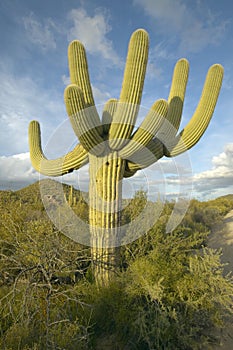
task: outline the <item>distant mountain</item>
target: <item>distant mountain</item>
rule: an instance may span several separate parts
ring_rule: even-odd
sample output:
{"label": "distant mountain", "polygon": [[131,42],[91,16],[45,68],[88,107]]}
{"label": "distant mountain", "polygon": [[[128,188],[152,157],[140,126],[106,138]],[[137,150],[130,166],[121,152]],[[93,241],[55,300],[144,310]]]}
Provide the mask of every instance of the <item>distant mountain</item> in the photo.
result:
{"label": "distant mountain", "polygon": [[[19,201],[22,204],[38,204],[43,205],[41,197],[41,188],[43,188],[43,192],[45,191],[44,189],[48,188],[50,193],[53,192],[53,186],[55,191],[57,187],[61,183],[52,179],[43,179],[25,187],[19,190],[14,191],[10,190],[0,190],[0,204]],[[68,201],[69,196],[71,195],[76,198],[77,203],[80,198],[87,199],[88,193],[79,191],[81,190],[76,189],[69,185],[62,183],[64,194]],[[233,202],[233,194],[221,196],[206,202],[210,202],[218,200],[228,200]],[[125,206],[130,203],[131,199],[128,198],[123,200]]]}
{"label": "distant mountain", "polygon": [[226,195],[218,197],[218,199],[226,199],[230,201],[233,201],[233,194],[230,194]]}
{"label": "distant mountain", "polygon": [[[44,192],[47,187],[51,194],[53,188],[56,189],[58,185],[61,185],[58,181],[50,179],[43,179],[25,187],[17,191],[7,190],[0,191],[0,201],[3,205],[3,203],[18,202],[18,201],[22,204],[42,204],[41,193],[41,187]],[[68,199],[69,195],[72,190],[72,195],[76,198],[77,202],[81,195],[81,193],[79,190],[75,189],[71,186],[66,184],[62,184],[63,189],[65,197]]]}

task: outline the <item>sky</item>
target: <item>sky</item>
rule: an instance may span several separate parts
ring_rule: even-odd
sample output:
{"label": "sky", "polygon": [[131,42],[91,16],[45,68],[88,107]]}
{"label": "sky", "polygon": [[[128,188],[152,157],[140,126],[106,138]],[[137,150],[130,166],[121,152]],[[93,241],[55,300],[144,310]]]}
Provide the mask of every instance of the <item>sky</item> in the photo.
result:
{"label": "sky", "polygon": [[[233,39],[233,5],[231,0],[130,0],[126,1],[88,0],[48,0],[44,1],[30,0],[0,0],[0,124],[0,189],[19,189],[42,178],[31,166],[28,147],[28,125],[31,120],[39,120],[42,131],[42,143],[48,158],[61,156],[78,141],[72,130],[67,117],[63,96],[65,87],[69,84],[69,75],[67,57],[68,43],[76,38],[85,45],[94,98],[100,114],[104,103],[110,98],[118,98],[120,93],[129,38],[136,29],[143,28],[148,32],[150,39],[149,57],[141,105],[144,111],[148,110],[157,99],[168,97],[174,65],[178,59],[185,57],[190,63],[189,79],[185,98],[181,129],[185,126],[192,116],[198,103],[208,69],[212,64],[219,63],[224,67],[224,81],[213,117],[207,130],[197,145],[185,154],[172,159],[164,158],[146,170],[140,171],[133,177],[123,182],[124,195],[130,195],[139,188],[143,188],[150,193],[151,197],[159,193],[169,196],[190,196],[203,200],[213,198],[233,192]],[[62,181],[71,183],[83,190],[88,190],[88,165],[74,173],[64,177]],[[140,114],[137,124],[144,117]]]}

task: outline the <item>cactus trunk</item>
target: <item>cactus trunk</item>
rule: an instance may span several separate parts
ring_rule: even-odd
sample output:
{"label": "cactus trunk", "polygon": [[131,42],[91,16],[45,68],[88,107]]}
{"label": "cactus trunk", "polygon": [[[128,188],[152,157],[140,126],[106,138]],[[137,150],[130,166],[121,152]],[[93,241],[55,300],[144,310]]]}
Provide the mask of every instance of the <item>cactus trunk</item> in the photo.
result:
{"label": "cactus trunk", "polygon": [[89,195],[89,217],[91,237],[93,272],[97,284],[101,286],[108,284],[112,276],[116,273],[117,267],[119,264],[119,252],[118,243],[121,236],[120,218],[121,214],[122,196],[122,183],[125,167],[125,161],[119,157],[117,150],[100,157],[89,155],[90,166],[89,169],[90,176]]}

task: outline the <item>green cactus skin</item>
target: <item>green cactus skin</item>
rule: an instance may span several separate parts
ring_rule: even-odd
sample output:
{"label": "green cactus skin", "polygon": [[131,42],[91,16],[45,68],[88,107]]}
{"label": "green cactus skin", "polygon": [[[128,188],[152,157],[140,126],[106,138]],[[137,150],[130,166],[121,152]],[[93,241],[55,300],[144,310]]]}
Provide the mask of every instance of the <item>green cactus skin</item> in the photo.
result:
{"label": "green cactus skin", "polygon": [[128,143],[123,149],[119,151],[120,156],[126,159],[132,156],[136,152],[140,151],[152,140],[154,136],[157,132],[164,121],[165,116],[166,117],[168,109],[166,100],[157,100],[151,108],[149,112],[139,127],[136,131],[132,136],[130,141]]}
{"label": "green cactus skin", "polygon": [[119,102],[116,112],[113,117],[113,120],[109,132],[109,143],[111,148],[115,150],[122,148],[125,143],[124,141],[129,139],[135,124],[137,114],[141,99],[148,57],[149,43],[148,33],[144,30],[140,29],[133,33],[130,40],[123,81]]}
{"label": "green cactus skin", "polygon": [[223,69],[219,64],[213,65],[208,72],[199,104],[193,116],[187,126],[178,134],[178,130],[180,125],[189,70],[189,65],[186,59],[179,60],[175,66],[168,101],[162,100],[155,101],[144,120],[137,130],[133,133],[142,93],[148,56],[149,42],[148,35],[145,30],[139,29],[133,33],[129,45],[121,92],[119,100],[111,99],[104,106],[101,122],[95,106],[91,87],[85,50],[82,44],[78,41],[74,41],[69,45],[68,54],[71,83],[65,90],[64,97],[67,111],[73,128],[80,142],[72,151],[60,158],[53,160],[48,160],[43,153],[41,146],[40,128],[38,122],[32,121],[29,127],[29,145],[32,164],[37,171],[49,176],[59,176],[80,168],[89,161],[90,184],[89,189],[89,220],[90,226],[93,267],[94,276],[98,285],[102,286],[108,284],[117,269],[119,258],[117,244],[121,231],[122,182],[124,177],[131,177],[139,170],[149,166],[164,156],[171,157],[181,154],[195,145],[206,130],[214,111],[222,83]]}
{"label": "green cactus skin", "polygon": [[119,100],[111,98],[113,99],[109,99],[106,103],[103,110],[102,119],[103,129],[105,138],[108,139],[109,130],[112,122],[113,117],[116,111],[118,103],[118,101]]}
{"label": "green cactus skin", "polygon": [[64,156],[53,160],[48,160],[44,155],[41,146],[41,137],[40,126],[37,121],[32,121],[29,126],[29,145],[31,162],[34,168],[39,172],[47,176],[59,176],[64,175],[80,168],[84,165],[88,163],[88,155],[86,151],[80,143],[71,151]]}
{"label": "green cactus skin", "polygon": [[[121,230],[120,223],[121,223],[120,219],[122,199],[122,183],[125,165],[125,160],[120,157],[117,151],[111,152],[101,157],[90,155],[90,176],[89,199],[90,203],[89,220],[92,235],[91,236],[92,256],[95,266],[94,274],[97,284],[104,285],[109,281],[111,275],[115,273],[119,258],[118,254],[119,249],[114,247],[118,244],[117,240],[120,235]],[[103,247],[111,245],[114,248],[105,248]]]}
{"label": "green cactus skin", "polygon": [[70,189],[67,200],[66,198],[65,198],[68,202],[70,207],[75,206],[77,202],[77,199],[75,195],[74,196],[74,191],[72,190],[74,190],[73,186],[70,186]]}
{"label": "green cactus skin", "polygon": [[84,95],[82,91],[79,87],[74,84],[68,86],[65,90],[64,96],[67,112],[70,118],[71,124],[80,142],[87,151],[96,155],[100,155],[104,150],[104,140],[101,136],[100,131],[102,134],[102,126],[97,112],[95,108],[90,106],[85,109],[85,104]]}
{"label": "green cactus skin", "polygon": [[180,125],[182,114],[183,106],[188,78],[189,70],[189,64],[187,60],[183,58],[178,61],[175,66],[173,76],[172,82],[168,99],[168,113],[166,119],[169,123],[164,123],[164,126],[162,126],[157,134],[157,138],[166,142],[169,139],[175,137]]}
{"label": "green cactus skin", "polygon": [[89,76],[88,67],[86,56],[85,49],[82,43],[77,40],[70,43],[68,50],[68,57],[70,76],[71,83],[76,85],[80,88],[84,95],[85,107],[94,106],[94,100]]}
{"label": "green cactus skin", "polygon": [[200,101],[193,116],[190,121],[187,125],[176,137],[172,138],[168,141],[164,142],[165,146],[165,155],[169,157],[176,156],[184,152],[194,146],[199,140],[204,133],[209,124],[213,114],[217,101],[220,90],[222,84],[223,72],[223,68],[220,64],[215,64],[209,69],[203,89]]}

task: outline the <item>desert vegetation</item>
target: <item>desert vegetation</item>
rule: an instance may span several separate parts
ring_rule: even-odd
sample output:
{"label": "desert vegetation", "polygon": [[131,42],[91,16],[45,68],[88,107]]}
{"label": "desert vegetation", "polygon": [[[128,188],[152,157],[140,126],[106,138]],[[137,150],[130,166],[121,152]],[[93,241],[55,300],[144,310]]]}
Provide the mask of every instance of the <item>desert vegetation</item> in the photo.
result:
{"label": "desert vegetation", "polygon": [[[147,350],[172,349],[206,349],[220,340],[215,337],[216,329],[221,329],[232,314],[232,303],[233,287],[231,275],[225,273],[224,265],[221,261],[221,251],[210,249],[207,243],[211,226],[221,221],[225,214],[233,209],[233,196],[222,197],[207,202],[191,201],[189,208],[181,224],[171,233],[166,233],[166,224],[174,205],[173,201],[164,203],[160,217],[151,229],[136,241],[121,247],[119,268],[108,286],[97,287],[94,279],[91,261],[91,249],[74,242],[59,232],[49,219],[40,198],[39,184],[37,183],[16,192],[0,191],[0,214],[1,218],[0,235],[0,348],[5,350],[84,349],[143,349]],[[64,193],[75,213],[88,222],[88,207],[79,191],[64,185]],[[143,208],[148,200],[145,191],[139,191],[126,205],[122,214],[122,222],[130,222]],[[141,222],[142,228],[148,218],[144,216]],[[150,202],[151,207],[155,207],[159,204]],[[131,235],[130,225],[127,234]]]}

